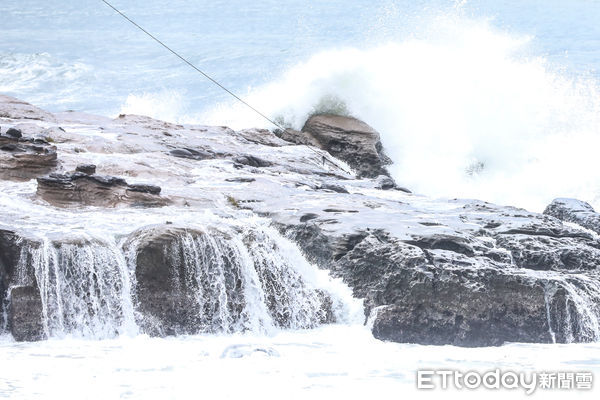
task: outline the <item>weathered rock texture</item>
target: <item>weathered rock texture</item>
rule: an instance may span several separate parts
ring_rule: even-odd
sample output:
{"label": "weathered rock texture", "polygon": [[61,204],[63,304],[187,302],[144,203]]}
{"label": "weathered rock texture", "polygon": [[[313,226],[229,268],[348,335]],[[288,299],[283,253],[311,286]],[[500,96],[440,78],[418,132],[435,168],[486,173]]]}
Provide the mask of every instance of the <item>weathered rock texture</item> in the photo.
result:
{"label": "weathered rock texture", "polygon": [[53,170],[57,165],[57,158],[56,147],[51,145],[43,139],[26,138],[4,135],[0,136],[0,179],[21,180],[28,180],[47,173]]}
{"label": "weathered rock texture", "polygon": [[128,205],[140,207],[159,207],[168,204],[169,200],[160,196],[161,188],[153,185],[129,185],[124,179],[110,176],[92,175],[82,172],[74,172],[63,174],[51,174],[37,179],[38,184],[37,195],[54,206],[65,207],[76,205],[86,205],[106,207],[116,207],[120,205]]}
{"label": "weathered rock texture", "polygon": [[[481,346],[498,345],[508,342],[546,342],[594,341],[599,339],[594,319],[600,317],[600,242],[585,232],[569,229],[551,219],[529,214],[524,226],[514,226],[520,210],[506,208],[501,211],[485,205],[478,210],[487,210],[486,214],[474,218],[465,212],[465,222],[480,225],[476,231],[449,234],[434,233],[448,229],[444,224],[427,224],[431,233],[414,235],[399,239],[382,230],[364,230],[342,235],[332,234],[319,222],[318,215],[301,224],[282,225],[282,230],[299,243],[310,258],[343,279],[353,289],[356,296],[365,298],[366,314],[370,319],[375,337],[392,341],[440,345]],[[575,305],[578,295],[585,299],[584,304]]]}
{"label": "weathered rock texture", "polygon": [[[261,258],[261,250],[253,250],[254,244],[247,243],[248,248],[239,249],[240,242],[224,233],[214,229],[204,231],[160,226],[136,231],[125,245],[128,252],[132,250],[135,258],[136,296],[138,323],[144,331],[152,335],[193,334],[203,332],[231,332],[249,329],[253,318],[249,307],[264,307],[275,325],[282,328],[306,328],[334,321],[329,295],[322,291],[302,288],[305,284],[289,267],[273,264],[266,258]],[[247,303],[257,300],[248,297],[253,285],[257,285],[264,294],[264,305]],[[243,255],[247,250],[250,254],[252,262]],[[244,241],[254,240],[251,234]],[[262,325],[270,321],[258,321]]]}
{"label": "weathered rock texture", "polygon": [[351,117],[331,115],[314,115],[306,122],[301,132],[289,130],[282,133],[282,139],[295,143],[315,146],[328,152],[335,157],[344,161],[356,171],[359,177],[375,178],[380,175],[389,175],[384,165],[391,164],[389,158],[385,156],[378,132],[364,122]]}
{"label": "weathered rock texture", "polygon": [[553,216],[563,221],[575,223],[583,227],[600,234],[600,214],[596,213],[592,206],[586,202],[574,199],[557,198],[545,209],[544,214]]}
{"label": "weathered rock texture", "polygon": [[[65,319],[62,330],[88,334],[121,332],[129,307],[102,296],[109,291],[121,297],[131,283],[136,319],[141,330],[155,335],[253,329],[266,323],[283,328],[308,328],[334,319],[334,297],[298,278],[293,265],[306,263],[293,247],[276,247],[247,224],[266,224],[266,219],[299,245],[307,259],[345,281],[365,304],[365,316],[377,338],[402,342],[472,346],[496,345],[508,342],[600,342],[600,248],[598,215],[587,203],[557,198],[543,214],[472,200],[438,200],[410,194],[386,176],[386,160],[377,133],[366,124],[351,118],[327,115],[313,116],[300,132],[288,130],[278,136],[266,130],[252,129],[237,132],[225,127],[183,126],[132,114],[113,119],[77,113],[49,114],[17,100],[0,96],[0,130],[5,133],[11,128],[19,129],[1,137],[0,163],[16,162],[18,153],[27,155],[28,163],[0,170],[25,172],[30,165],[56,169],[46,178],[32,173],[14,180],[38,177],[37,183],[0,180],[0,292],[4,323],[19,341],[41,338],[35,276],[15,274],[17,263],[52,272],[55,264],[72,291],[71,313],[79,313],[88,325],[77,328],[77,318]],[[262,288],[261,307],[252,308],[240,293],[250,288]],[[34,237],[45,246],[42,252],[30,243],[32,260],[22,257],[23,237]],[[352,165],[357,175],[338,167],[332,155]],[[88,276],[103,277],[107,291],[98,287]],[[103,176],[95,175],[93,168],[76,166],[99,163]],[[230,228],[231,221],[244,221],[244,229]],[[122,271],[136,272],[129,284]],[[75,236],[70,242],[60,236],[66,231]],[[160,187],[169,193],[168,201],[160,196]],[[50,283],[58,279],[45,272]],[[291,262],[285,255],[296,254]]]}

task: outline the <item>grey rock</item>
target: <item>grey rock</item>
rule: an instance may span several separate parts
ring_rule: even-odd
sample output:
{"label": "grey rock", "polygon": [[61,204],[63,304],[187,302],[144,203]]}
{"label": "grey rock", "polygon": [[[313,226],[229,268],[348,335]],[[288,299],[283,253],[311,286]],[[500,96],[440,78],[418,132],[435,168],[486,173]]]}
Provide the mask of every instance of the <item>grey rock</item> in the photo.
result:
{"label": "grey rock", "polygon": [[239,156],[235,158],[234,157],[234,162],[238,164],[254,167],[258,168],[265,167],[269,167],[273,165],[273,163],[255,156],[249,155],[242,155],[244,156]]}
{"label": "grey rock", "polygon": [[317,187],[317,190],[321,190],[338,193],[342,193],[349,194],[348,190],[343,187],[339,185],[333,184],[322,184]]}
{"label": "grey rock", "polygon": [[248,183],[256,181],[257,180],[253,178],[243,177],[238,177],[234,178],[226,178],[225,181],[230,182],[244,183]]}
{"label": "grey rock", "polygon": [[562,221],[575,223],[600,234],[600,215],[595,211],[591,205],[586,202],[574,199],[561,198],[557,198],[545,209],[544,214],[550,215],[557,218]]}
{"label": "grey rock", "polygon": [[84,173],[88,175],[92,175],[96,173],[96,165],[92,164],[81,164],[76,167],[76,171]]}
{"label": "grey rock", "polygon": [[[447,228],[440,224],[426,224],[428,230],[440,232],[401,240],[382,230],[366,230],[340,236],[323,228],[317,219],[306,220],[299,224],[280,224],[281,230],[300,245],[309,259],[341,278],[352,288],[355,296],[365,299],[365,315],[371,320],[374,337],[391,341],[437,345],[450,344],[461,346],[492,346],[510,342],[546,343],[596,340],[597,333],[585,323],[590,311],[600,318],[600,243],[584,232],[570,230],[533,214],[529,224],[519,229],[506,229],[507,219],[494,225],[481,219],[477,222],[483,226],[493,226],[494,231],[483,230],[468,234],[441,233]],[[597,303],[589,311],[574,308],[574,296],[583,296],[589,304]],[[478,239],[481,234],[487,235],[485,242]]]}
{"label": "grey rock", "polygon": [[9,316],[9,321],[10,331],[15,340],[20,341],[37,341],[45,338],[42,316],[42,303],[38,288],[34,286],[15,286],[10,289]]}
{"label": "grey rock", "polygon": [[212,159],[216,156],[210,152],[203,149],[199,150],[190,148],[182,148],[180,149],[175,149],[170,151],[170,155],[174,156],[174,157],[198,160]]}
{"label": "grey rock", "polygon": [[23,136],[21,130],[14,128],[10,128],[6,131],[6,135],[13,138],[20,138]]}
{"label": "grey rock", "polygon": [[376,181],[376,185],[375,187],[382,190],[388,190],[393,189],[397,186],[396,185],[394,181],[391,177],[385,175],[381,175],[377,177]]}
{"label": "grey rock", "polygon": [[384,166],[391,162],[384,153],[378,132],[365,123],[354,118],[334,115],[315,115],[306,122],[302,130],[313,138],[320,148],[325,150],[335,157],[347,162],[357,173],[359,177],[375,178],[380,175],[389,175]]}

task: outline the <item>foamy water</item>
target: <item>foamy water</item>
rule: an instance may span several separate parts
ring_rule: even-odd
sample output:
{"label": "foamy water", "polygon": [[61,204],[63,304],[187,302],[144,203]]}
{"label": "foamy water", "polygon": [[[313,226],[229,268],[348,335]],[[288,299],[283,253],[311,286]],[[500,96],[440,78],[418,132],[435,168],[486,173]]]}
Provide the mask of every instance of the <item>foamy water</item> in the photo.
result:
{"label": "foamy water", "polygon": [[365,327],[344,325],[326,327],[308,331],[284,331],[268,336],[242,335],[218,336],[194,336],[160,339],[141,336],[98,341],[68,339],[16,344],[7,339],[0,339],[0,353],[2,360],[0,383],[0,396],[15,399],[103,399],[112,398],[145,399],[233,398],[294,399],[313,398],[320,399],[341,398],[352,399],[385,397],[448,398],[552,398],[594,398],[598,391],[537,390],[531,397],[522,389],[494,391],[483,389],[416,391],[416,369],[450,369],[486,371],[497,368],[526,373],[534,371],[577,371],[600,372],[600,349],[597,344],[557,345],[537,345],[515,344],[494,348],[467,349],[450,346],[424,346],[381,342],[374,339]]}

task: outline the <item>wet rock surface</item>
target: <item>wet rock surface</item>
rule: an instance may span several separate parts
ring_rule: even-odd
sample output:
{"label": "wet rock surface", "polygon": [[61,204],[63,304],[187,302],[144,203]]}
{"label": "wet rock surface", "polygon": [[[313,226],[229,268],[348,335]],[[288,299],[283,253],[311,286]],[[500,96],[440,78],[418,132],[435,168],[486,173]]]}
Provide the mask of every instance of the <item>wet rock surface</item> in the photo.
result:
{"label": "wet rock surface", "polygon": [[46,338],[44,332],[42,320],[42,303],[40,293],[37,286],[15,286],[10,289],[10,301],[8,310],[10,331],[16,341],[38,341]]}
{"label": "wet rock surface", "polygon": [[378,133],[371,127],[365,123],[354,118],[331,115],[317,115],[312,117],[307,121],[302,129],[303,133],[308,136],[307,143],[314,143],[334,156],[348,163],[357,173],[361,177],[375,178],[380,175],[389,175],[384,166],[391,162],[383,152],[383,148]]}
{"label": "wet rock surface", "polygon": [[[20,232],[54,241],[58,231],[83,236],[104,232],[102,246],[86,245],[85,251],[67,244],[53,253],[70,255],[73,260],[87,260],[86,251],[102,251],[91,259],[108,263],[114,276],[123,238],[126,259],[135,248],[136,269],[135,306],[142,330],[154,335],[243,330],[249,320],[244,312],[247,303],[238,290],[246,285],[239,272],[239,258],[215,256],[240,252],[251,258],[259,281],[270,283],[263,302],[275,326],[306,328],[333,321],[334,304],[325,292],[308,289],[289,276],[290,264],[273,258],[279,254],[275,246],[257,248],[250,235],[241,240],[237,231],[210,230],[198,222],[215,215],[233,220],[250,218],[268,221],[301,248],[306,258],[350,286],[355,296],[365,300],[365,318],[377,338],[401,342],[471,346],[498,345],[507,342],[587,342],[600,340],[600,247],[598,215],[587,203],[569,199],[556,199],[543,214],[474,200],[438,200],[412,194],[389,178],[378,134],[366,124],[348,117],[314,116],[301,131],[287,130],[276,135],[268,130],[252,129],[237,132],[225,127],[184,126],[135,115],[123,115],[114,120],[80,113],[49,114],[11,98],[0,97],[0,130],[19,129],[23,137],[0,135],[0,198],[2,205],[0,224],[0,292],[3,309],[18,341],[43,337],[37,320],[40,304],[35,294],[37,283],[31,275],[26,282],[15,281],[15,269],[21,257]],[[218,270],[230,302],[222,307],[212,274]],[[311,310],[311,319],[292,312],[291,302],[308,300],[301,309]],[[355,169],[356,175],[322,159],[335,156]],[[63,259],[71,275],[90,265]],[[27,163],[5,169],[22,153]],[[182,260],[202,260],[206,256],[213,261],[187,265]],[[25,173],[36,164],[42,172]],[[14,306],[8,289],[16,288]],[[199,302],[198,292],[212,295]],[[6,171],[19,171],[17,177],[9,177]],[[97,176],[90,165],[99,165]],[[190,247],[198,252],[190,257]]]}
{"label": "wet rock surface", "polygon": [[563,198],[559,198],[552,201],[552,203],[545,209],[544,214],[553,216],[562,221],[574,223],[600,234],[600,215],[595,211],[591,205],[586,202],[574,199]]}
{"label": "wet rock surface", "polygon": [[[135,251],[136,294],[139,323],[145,333],[157,336],[204,333],[231,332],[245,330],[249,323],[248,304],[248,293],[252,285],[259,285],[264,292],[265,311],[271,316],[277,327],[308,327],[335,321],[331,308],[332,304],[328,294],[319,290],[305,293],[313,299],[305,304],[297,310],[290,287],[286,287],[281,283],[305,284],[289,271],[282,270],[277,274],[267,260],[252,253],[253,244],[248,244],[248,251],[255,260],[250,264],[237,252],[241,249],[230,242],[234,240],[226,234],[217,230],[202,231],[164,226],[159,226],[135,232],[124,246]],[[257,281],[249,282],[249,276],[255,275]],[[304,318],[313,313],[310,319]],[[294,314],[301,311],[302,316]]]}
{"label": "wet rock surface", "polygon": [[157,186],[144,184],[129,184],[122,178],[110,176],[94,175],[77,171],[64,174],[51,174],[46,177],[38,178],[37,195],[54,206],[64,207],[86,205],[90,206],[113,207],[124,205],[143,207],[160,207],[169,203],[168,199],[160,197],[161,188]]}
{"label": "wet rock surface", "polygon": [[57,165],[57,156],[56,147],[51,145],[43,139],[37,139],[30,137],[24,138],[15,134],[11,135],[0,135],[0,179],[18,180],[16,181],[31,179],[53,170]]}
{"label": "wet rock surface", "polygon": [[460,214],[466,229],[460,232],[447,233],[449,226],[445,223],[423,225],[429,233],[394,235],[385,230],[357,230],[342,234],[328,230],[331,221],[321,219],[317,213],[300,219],[299,223],[281,225],[282,231],[299,243],[309,258],[345,281],[354,291],[355,296],[365,299],[366,314],[376,337],[391,341],[438,345],[481,346],[500,345],[506,342],[522,342],[543,343],[599,340],[595,323],[600,309],[600,242],[590,234],[564,226],[552,219],[538,214],[522,215],[522,210],[479,204],[468,206],[476,215]]}

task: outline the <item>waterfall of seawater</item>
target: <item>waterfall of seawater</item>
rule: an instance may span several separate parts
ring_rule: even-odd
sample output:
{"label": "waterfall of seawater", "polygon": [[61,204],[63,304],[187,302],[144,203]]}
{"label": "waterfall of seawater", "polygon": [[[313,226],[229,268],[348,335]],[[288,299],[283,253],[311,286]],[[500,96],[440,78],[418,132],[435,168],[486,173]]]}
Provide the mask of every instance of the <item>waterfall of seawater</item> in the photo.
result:
{"label": "waterfall of seawater", "polygon": [[17,286],[25,286],[36,284],[39,291],[42,308],[42,323],[46,337],[70,335],[103,338],[136,331],[131,294],[130,274],[123,253],[114,242],[87,238],[78,240],[53,241],[46,239],[38,243],[23,246],[17,270]]}
{"label": "waterfall of seawater", "polygon": [[544,272],[548,279],[546,286],[546,306],[549,329],[553,340],[567,343],[576,342],[600,342],[600,285],[598,281],[581,274],[575,274],[565,277],[549,272]]}
{"label": "waterfall of seawater", "polygon": [[[162,242],[160,258],[151,253],[142,266],[140,255],[147,251],[144,233],[132,235],[130,240],[117,243],[112,237],[57,240],[46,239],[23,245],[13,286],[35,286],[40,291],[44,333],[46,337],[72,336],[102,338],[141,332],[167,334],[188,333],[267,332],[277,328],[312,328],[321,324],[348,320],[351,310],[358,310],[348,288],[307,262],[296,246],[272,229],[265,227],[223,227],[218,228],[174,229],[170,241]],[[144,269],[152,262],[165,273],[164,292],[149,289]],[[153,308],[164,300],[165,308]]]}

